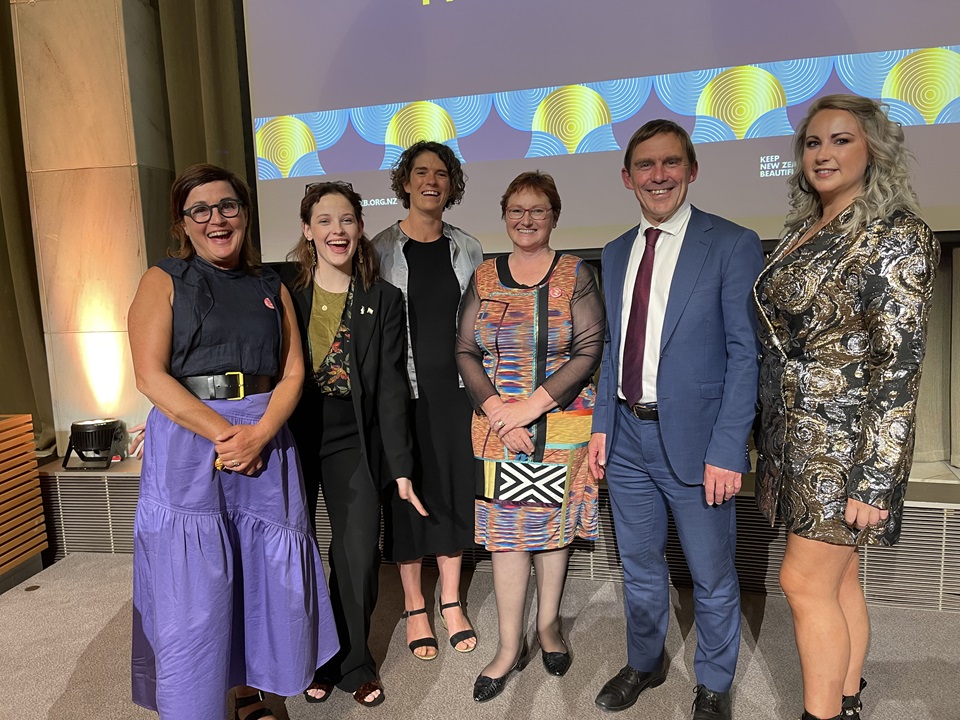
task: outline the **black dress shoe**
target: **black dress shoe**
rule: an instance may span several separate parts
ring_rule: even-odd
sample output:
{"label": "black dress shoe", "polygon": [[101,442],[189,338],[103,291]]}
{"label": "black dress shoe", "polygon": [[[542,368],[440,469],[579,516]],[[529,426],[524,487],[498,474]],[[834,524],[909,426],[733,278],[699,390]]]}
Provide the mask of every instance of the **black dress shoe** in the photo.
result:
{"label": "black dress shoe", "polygon": [[715,692],[710,690],[703,685],[697,685],[694,689],[696,695],[693,705],[693,720],[731,720],[731,698],[729,692]]}
{"label": "black dress shoe", "polygon": [[474,683],[473,696],[476,702],[486,702],[495,698],[504,690],[507,680],[510,674],[515,671],[520,672],[525,668],[528,662],[528,648],[525,639],[520,656],[514,666],[503,676],[496,678],[491,678],[482,674],[478,676]]}
{"label": "black dress shoe", "polygon": [[640,693],[645,689],[659,686],[665,681],[666,673],[663,668],[652,672],[641,672],[627,665],[605,684],[596,698],[595,703],[601,709],[607,711],[619,711],[624,710],[634,705]]}
{"label": "black dress shoe", "polygon": [[[544,650],[541,643],[541,655],[543,664],[547,672],[552,675],[559,677],[565,675],[569,668],[571,663],[571,657],[569,651],[565,652],[548,652]],[[565,642],[561,636],[561,640],[566,646]]]}

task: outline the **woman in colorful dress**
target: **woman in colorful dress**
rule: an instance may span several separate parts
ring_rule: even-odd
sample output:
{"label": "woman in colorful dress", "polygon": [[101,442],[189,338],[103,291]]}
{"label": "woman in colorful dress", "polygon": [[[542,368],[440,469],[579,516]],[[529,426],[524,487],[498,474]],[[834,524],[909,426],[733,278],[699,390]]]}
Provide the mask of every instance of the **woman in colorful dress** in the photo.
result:
{"label": "woman in colorful dress", "polygon": [[859,577],[859,545],[892,545],[899,539],[906,488],[913,455],[916,403],[939,246],[929,227],[918,216],[919,208],[909,180],[908,156],[902,130],[874,100],[850,95],[832,95],[815,100],[793,138],[797,169],[789,182],[792,206],[784,236],[758,279],[755,290],[763,352],[760,371],[761,428],[758,436],[757,501],[771,524],[778,515],[789,533],[779,580],[792,610],[803,678],[804,720],[860,718],[863,667],[869,639],[869,620]]}
{"label": "woman in colorful dress", "polygon": [[480,264],[461,303],[457,353],[458,366],[475,410],[472,428],[474,455],[482,461],[475,504],[476,541],[492,552],[494,588],[498,612],[499,640],[497,653],[474,683],[474,700],[485,703],[501,693],[510,672],[524,668],[528,658],[523,620],[531,557],[537,580],[537,636],[545,669],[561,677],[570,665],[570,653],[561,633],[559,612],[570,544],[575,538],[596,539],[598,528],[596,480],[589,474],[587,455],[595,393],[591,379],[601,360],[605,315],[594,270],[581,259],[552,250],[549,239],[560,215],[561,201],[552,177],[539,171],[523,173],[512,181],[501,198],[501,210],[514,251]]}
{"label": "woman in colorful dress", "polygon": [[[372,616],[378,593],[381,484],[395,484],[400,498],[420,513],[425,512],[411,486],[412,459],[408,417],[408,391],[403,366],[404,323],[402,297],[399,289],[380,279],[378,258],[363,231],[362,200],[348,183],[322,182],[309,185],[300,207],[302,235],[281,275],[292,293],[295,316],[302,340],[302,358],[309,372],[302,397],[289,421],[300,455],[311,509],[316,512],[318,493],[322,489],[331,530],[330,559],[330,589],[341,650],[318,670],[304,693],[307,702],[324,702],[335,686],[351,694],[359,704],[370,707],[382,704],[385,696],[368,643]],[[381,450],[386,474],[379,473]]]}
{"label": "woman in colorful dress", "polygon": [[158,712],[161,718],[224,718],[229,688],[235,687],[237,720],[272,718],[258,690],[289,696],[300,692],[317,668],[338,650],[321,561],[311,528],[293,440],[286,423],[300,396],[304,372],[290,296],[274,271],[262,267],[249,235],[251,206],[249,189],[236,175],[213,165],[194,165],[176,179],[171,192],[172,233],[177,244],[174,254],[145,273],[129,312],[129,335],[138,389],[155,405],[148,417],[139,499],[134,530],[134,620],[132,666],[134,703]]}
{"label": "woman in colorful dress", "polygon": [[403,291],[407,309],[406,366],[413,406],[414,462],[413,484],[430,514],[424,518],[394,493],[385,507],[385,556],[398,564],[404,593],[407,644],[417,658],[430,661],[437,656],[437,644],[427,618],[421,577],[422,557],[435,554],[439,572],[438,608],[453,648],[462,654],[473,650],[478,642],[459,598],[463,549],[473,546],[475,465],[470,438],[471,407],[456,367],[455,352],[458,304],[483,254],[478,240],[442,220],[443,212],[461,201],[466,181],[459,160],[449,146],[422,140],[404,151],[392,173],[392,187],[403,206],[409,210],[407,217],[378,234],[372,241],[380,257],[383,277]]}

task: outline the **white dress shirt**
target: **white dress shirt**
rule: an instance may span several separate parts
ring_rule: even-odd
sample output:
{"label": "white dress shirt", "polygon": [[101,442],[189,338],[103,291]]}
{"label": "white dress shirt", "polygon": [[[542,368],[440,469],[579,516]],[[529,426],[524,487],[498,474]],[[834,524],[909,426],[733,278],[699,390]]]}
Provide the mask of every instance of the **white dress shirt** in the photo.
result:
{"label": "white dress shirt", "polygon": [[[642,377],[643,392],[640,402],[645,404],[657,402],[656,386],[663,324],[667,302],[680,250],[691,215],[691,205],[686,201],[672,217],[656,227],[662,231],[656,242],[645,337]],[[629,257],[623,290],[620,329],[620,346],[618,388],[618,398],[625,399],[622,389],[623,367],[623,354],[637,273],[645,248],[645,230],[653,226],[643,217]]]}

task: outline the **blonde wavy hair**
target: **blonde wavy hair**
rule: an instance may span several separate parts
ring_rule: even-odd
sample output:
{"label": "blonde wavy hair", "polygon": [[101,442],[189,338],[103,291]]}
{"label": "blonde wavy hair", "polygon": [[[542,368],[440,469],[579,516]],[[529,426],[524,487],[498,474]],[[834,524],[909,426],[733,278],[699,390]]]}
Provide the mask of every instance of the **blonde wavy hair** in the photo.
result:
{"label": "blonde wavy hair", "polygon": [[802,228],[808,221],[822,218],[823,204],[818,194],[812,190],[803,173],[802,162],[808,126],[813,117],[821,111],[831,109],[847,111],[853,115],[865,137],[868,153],[868,164],[865,172],[863,193],[852,203],[852,216],[839,228],[846,233],[877,219],[888,219],[897,212],[905,210],[919,215],[919,207],[916,195],[911,187],[909,164],[912,156],[906,148],[902,126],[886,117],[885,105],[871,99],[849,94],[835,94],[820,98],[811,105],[806,116],[797,128],[794,137],[795,172],[788,180],[790,211],[785,221],[784,235]]}

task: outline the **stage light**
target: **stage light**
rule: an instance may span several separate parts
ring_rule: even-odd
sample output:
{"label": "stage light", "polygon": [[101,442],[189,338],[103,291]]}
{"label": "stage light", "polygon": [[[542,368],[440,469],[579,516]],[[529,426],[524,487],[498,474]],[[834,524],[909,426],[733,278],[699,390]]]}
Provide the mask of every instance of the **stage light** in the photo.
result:
{"label": "stage light", "polygon": [[[63,460],[62,467],[67,470],[71,452],[75,452],[83,463],[90,463],[90,469],[106,469],[110,464],[114,456],[124,457],[124,429],[121,421],[113,418],[102,418],[72,422],[68,447]],[[84,469],[83,465],[70,469]]]}

